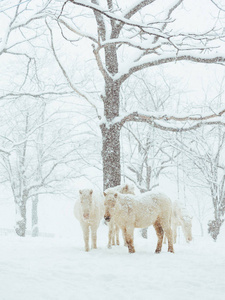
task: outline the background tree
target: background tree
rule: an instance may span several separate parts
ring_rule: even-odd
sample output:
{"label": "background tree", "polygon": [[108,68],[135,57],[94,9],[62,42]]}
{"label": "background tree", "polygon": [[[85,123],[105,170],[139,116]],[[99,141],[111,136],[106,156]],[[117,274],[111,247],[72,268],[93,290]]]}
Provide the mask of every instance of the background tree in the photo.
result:
{"label": "background tree", "polygon": [[65,190],[64,186],[67,181],[76,179],[82,176],[81,170],[83,162],[78,154],[81,148],[85,147],[86,142],[80,138],[76,131],[81,124],[73,124],[73,120],[67,120],[65,115],[53,111],[51,106],[57,105],[51,102],[47,104],[39,99],[32,100],[24,97],[15,101],[11,105],[7,102],[8,115],[6,137],[3,145],[5,149],[10,149],[9,153],[2,153],[1,165],[4,169],[2,176],[4,180],[10,182],[12,192],[15,204],[17,214],[17,220],[16,231],[18,235],[25,236],[27,219],[26,214],[26,206],[29,199],[33,199],[33,234],[37,235],[37,212],[38,196],[51,193],[63,193]]}
{"label": "background tree", "polygon": [[[188,26],[191,22],[191,12],[187,14],[185,1],[170,1],[162,6],[157,1],[151,0],[140,1],[130,4],[108,0],[99,2],[95,0],[82,2],[74,0],[65,1],[57,19],[61,32],[70,31],[76,35],[87,38],[92,46],[97,65],[103,78],[104,92],[99,94],[103,102],[103,111],[104,117],[100,125],[102,136],[102,152],[104,189],[113,186],[120,184],[121,170],[120,159],[120,128],[128,121],[139,122],[148,122],[152,125],[163,130],[171,130],[171,127],[157,123],[157,120],[169,120],[168,118],[131,112],[125,117],[120,117],[120,92],[122,84],[132,75],[143,69],[166,64],[171,62],[188,61],[199,63],[223,63],[225,59],[223,54],[218,54],[221,43],[222,29],[216,20],[208,23],[204,29],[204,33],[195,30],[188,32]],[[92,12],[96,22],[96,29],[90,32],[90,25],[88,21],[85,32],[82,18],[84,13]],[[181,13],[185,14],[187,26],[181,30],[179,17]],[[75,18],[76,10],[79,6],[83,9],[81,14]],[[207,17],[210,12],[210,2],[207,10],[203,11]],[[191,119],[195,123],[202,120],[202,117]],[[63,69],[64,74],[69,77],[67,71]],[[180,121],[179,117],[171,119]],[[180,129],[172,128],[173,132]],[[147,13],[151,10],[151,15]]]}
{"label": "background tree", "polygon": [[[166,141],[171,134],[157,129],[148,124],[142,123],[134,123],[125,124],[121,132],[123,163],[124,167],[123,176],[133,182],[141,192],[150,191],[159,185],[159,179],[165,171],[173,165],[177,155],[176,150]],[[121,92],[122,97],[121,102],[121,107],[123,111],[138,110],[147,113],[155,112],[159,113],[177,108],[179,105],[181,91],[178,89],[172,76],[168,79],[163,72],[155,71],[153,77],[149,77],[149,72],[143,71],[129,79],[123,86]],[[172,97],[173,103],[170,102]]]}
{"label": "background tree", "polygon": [[[184,139],[176,139],[172,144],[181,150],[186,156],[185,162],[187,174],[189,172],[189,179],[203,190],[208,190],[210,194],[212,202],[214,219],[208,222],[208,230],[214,240],[216,240],[221,226],[224,221],[225,207],[225,168],[223,159],[224,153],[225,134],[224,127],[216,126],[210,129],[199,129],[194,135],[192,134],[187,135]],[[188,171],[188,169],[192,170]]]}

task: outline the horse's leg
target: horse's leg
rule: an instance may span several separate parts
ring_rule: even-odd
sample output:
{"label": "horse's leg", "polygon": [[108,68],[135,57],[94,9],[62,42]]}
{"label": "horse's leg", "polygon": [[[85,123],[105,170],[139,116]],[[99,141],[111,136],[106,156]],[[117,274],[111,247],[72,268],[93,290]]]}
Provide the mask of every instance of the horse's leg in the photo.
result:
{"label": "horse's leg", "polygon": [[168,240],[168,252],[174,253],[173,244],[173,234],[172,230],[170,226],[170,222],[165,220],[164,218],[161,223],[162,223],[163,230],[165,231],[165,234]]}
{"label": "horse's leg", "polygon": [[83,231],[83,235],[85,246],[85,251],[89,251],[89,225],[85,223],[84,222],[81,226]]}
{"label": "horse's leg", "polygon": [[92,249],[97,249],[97,232],[98,226],[94,225],[95,226],[91,226],[91,230],[92,244]]}
{"label": "horse's leg", "polygon": [[119,241],[119,226],[115,224],[115,228],[116,238],[116,244],[119,245],[120,244]]}
{"label": "horse's leg", "polygon": [[161,251],[163,239],[164,232],[159,220],[157,219],[153,225],[156,231],[156,232],[158,239],[157,246],[155,252],[156,253],[160,253]]}
{"label": "horse's leg", "polygon": [[187,243],[189,242],[188,236],[185,228],[184,222],[182,222],[181,225],[184,236]]}
{"label": "horse's leg", "polygon": [[135,253],[135,249],[133,244],[134,228],[133,226],[126,226],[128,227],[124,228],[124,235],[126,243],[127,244],[129,253]]}
{"label": "horse's leg", "polygon": [[165,233],[163,239],[163,244],[166,244],[167,240]]}
{"label": "horse's leg", "polygon": [[173,238],[173,242],[175,245],[177,238],[177,225],[176,224],[172,224],[172,228]]}
{"label": "horse's leg", "polygon": [[125,230],[122,229],[122,234],[124,242],[124,246],[127,247],[127,245],[125,235]]}
{"label": "horse's leg", "polygon": [[115,223],[116,222],[112,221],[112,245],[115,246]]}
{"label": "horse's leg", "polygon": [[108,224],[109,229],[108,234],[108,248],[111,248],[112,244],[111,241],[112,243],[113,228],[113,221],[111,220]]}
{"label": "horse's leg", "polygon": [[125,227],[122,227],[121,229],[124,242],[124,246],[127,246],[125,235]]}

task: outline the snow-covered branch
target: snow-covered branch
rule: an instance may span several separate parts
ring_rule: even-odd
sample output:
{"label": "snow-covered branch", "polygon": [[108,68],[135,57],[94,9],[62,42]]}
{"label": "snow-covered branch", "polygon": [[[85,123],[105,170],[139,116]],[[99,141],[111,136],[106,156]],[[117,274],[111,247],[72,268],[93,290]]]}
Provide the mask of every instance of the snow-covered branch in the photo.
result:
{"label": "snow-covered branch", "polygon": [[123,82],[134,73],[146,68],[173,62],[182,61],[189,61],[198,63],[213,64],[220,64],[225,65],[225,56],[223,53],[219,54],[215,53],[215,55],[210,54],[210,55],[205,54],[191,53],[191,51],[182,51],[180,52],[172,54],[174,55],[166,54],[164,55],[160,58],[156,57],[156,58],[149,57],[149,58],[145,57],[138,62],[130,66],[127,66],[127,70],[123,70],[122,74],[119,73],[113,78],[121,83]]}
{"label": "snow-covered branch", "polygon": [[[194,130],[203,126],[208,125],[213,125],[218,124],[225,125],[224,121],[220,119],[225,113],[225,108],[216,113],[196,116],[191,115],[183,116],[170,115],[159,113],[148,113],[150,114],[135,112],[131,113],[121,117],[114,120],[113,124],[117,124],[121,127],[127,122],[137,122],[148,123],[154,127],[163,130],[175,132],[180,132]],[[174,121],[177,123],[170,124],[169,121]],[[193,125],[190,125],[190,121],[191,121]]]}
{"label": "snow-covered branch", "polygon": [[13,48],[30,39],[37,37],[37,34],[35,29],[34,32],[34,37],[29,37],[28,39],[24,36],[22,35],[18,40],[18,36],[12,40],[16,40],[17,41],[10,45],[7,43],[9,43],[10,37],[15,37],[17,31],[27,27],[27,26],[33,22],[38,20],[43,19],[48,16],[47,8],[52,0],[48,0],[40,9],[32,14],[27,14],[27,11],[32,10],[28,7],[31,1],[28,2],[24,8],[23,5],[25,2],[19,1],[17,5],[14,13],[12,17],[10,18],[9,19],[7,28],[5,30],[3,37],[0,41],[0,55],[4,53],[8,52],[9,49]]}
{"label": "snow-covered branch", "polygon": [[[69,0],[67,1],[70,2],[76,5],[77,5],[92,9],[92,10],[101,14],[112,20],[119,21],[123,24],[124,24],[137,27],[141,29],[144,28],[151,28],[151,24],[146,24],[129,20],[128,18],[116,15],[115,13],[111,13],[110,11],[106,11],[106,9],[101,7],[100,6],[89,2],[89,1]],[[142,6],[141,4],[137,7],[140,9],[136,10],[133,10],[133,13],[129,14],[128,12],[128,15],[132,15],[141,9],[141,8],[155,1],[149,0],[145,1],[141,1],[143,2]],[[146,3],[144,6],[144,2],[146,2]]]}

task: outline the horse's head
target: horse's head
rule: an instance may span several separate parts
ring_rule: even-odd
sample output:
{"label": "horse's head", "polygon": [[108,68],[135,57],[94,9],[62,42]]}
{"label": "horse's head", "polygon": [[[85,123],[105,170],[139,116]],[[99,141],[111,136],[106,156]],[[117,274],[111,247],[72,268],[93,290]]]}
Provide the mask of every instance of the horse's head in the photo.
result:
{"label": "horse's head", "polygon": [[79,191],[80,195],[80,202],[82,214],[82,216],[84,220],[88,220],[89,219],[92,206],[93,200],[92,202],[92,198],[93,190],[91,189],[84,189]]}
{"label": "horse's head", "polygon": [[118,195],[119,194],[113,191],[108,191],[110,192],[104,192],[105,201],[104,202],[105,210],[104,219],[108,222],[110,221],[114,214],[116,202],[117,202]]}

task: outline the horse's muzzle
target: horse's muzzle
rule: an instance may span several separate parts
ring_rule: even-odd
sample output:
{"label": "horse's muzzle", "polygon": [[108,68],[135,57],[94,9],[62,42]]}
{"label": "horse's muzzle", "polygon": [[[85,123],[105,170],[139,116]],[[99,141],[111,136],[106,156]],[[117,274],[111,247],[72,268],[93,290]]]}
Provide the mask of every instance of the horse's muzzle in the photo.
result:
{"label": "horse's muzzle", "polygon": [[84,213],[83,216],[84,219],[87,220],[89,219],[89,213]]}

